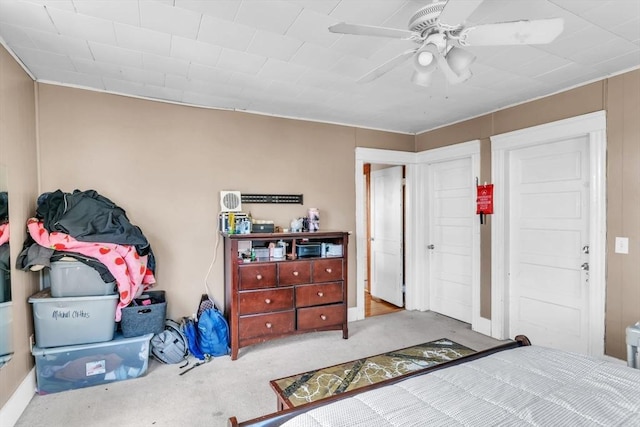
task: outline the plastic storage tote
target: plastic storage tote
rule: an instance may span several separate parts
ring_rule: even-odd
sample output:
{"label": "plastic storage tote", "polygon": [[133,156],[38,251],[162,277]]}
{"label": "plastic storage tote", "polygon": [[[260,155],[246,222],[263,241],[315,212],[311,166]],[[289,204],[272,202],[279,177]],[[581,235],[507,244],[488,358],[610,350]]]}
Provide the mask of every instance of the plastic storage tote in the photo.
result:
{"label": "plastic storage tote", "polygon": [[627,365],[633,368],[640,369],[639,348],[640,350],[640,322],[637,322],[636,324],[628,326],[626,329],[626,334],[627,354],[628,356],[627,361]]}
{"label": "plastic storage tote", "polygon": [[157,334],[163,331],[165,325],[167,304],[165,298],[165,291],[147,291],[138,298],[134,299],[133,305],[131,305],[122,309],[121,330],[124,337],[140,336],[149,333]]}
{"label": "plastic storage tote", "polygon": [[36,362],[36,370],[37,390],[38,394],[47,394],[97,385],[134,378],[144,375],[147,371],[150,343],[153,333],[133,338],[125,338],[119,335],[113,340],[101,343],[50,348],[33,347],[32,353]]}
{"label": "plastic storage tote", "polygon": [[51,289],[51,295],[54,297],[97,296],[110,295],[116,293],[116,282],[105,283],[101,277],[97,270],[79,261],[56,261],[51,263],[50,269],[44,271],[48,276]]}
{"label": "plastic storage tote", "polygon": [[76,297],[65,297],[53,298],[48,288],[31,296],[28,301],[32,304],[36,344],[40,348],[92,343],[108,341],[113,339],[115,328],[115,314],[119,295]]}

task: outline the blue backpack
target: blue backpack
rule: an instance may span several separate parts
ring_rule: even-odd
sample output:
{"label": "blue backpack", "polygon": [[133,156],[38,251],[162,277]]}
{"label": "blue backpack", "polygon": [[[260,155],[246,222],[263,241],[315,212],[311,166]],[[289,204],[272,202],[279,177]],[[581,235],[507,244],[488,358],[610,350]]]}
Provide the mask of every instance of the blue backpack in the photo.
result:
{"label": "blue backpack", "polygon": [[215,306],[202,310],[197,321],[191,318],[183,318],[182,330],[187,340],[190,353],[195,357],[201,360],[205,360],[211,357],[221,356],[229,354],[229,329],[228,324],[222,313]]}
{"label": "blue backpack", "polygon": [[216,307],[204,309],[199,318],[197,324],[197,341],[200,349],[204,354],[215,357],[229,354],[229,328],[226,320],[221,312]]}
{"label": "blue backpack", "polygon": [[193,318],[185,317],[184,316],[182,324],[182,331],[186,339],[189,353],[199,360],[205,360],[206,358],[202,351],[200,349],[198,343],[198,335],[197,322]]}

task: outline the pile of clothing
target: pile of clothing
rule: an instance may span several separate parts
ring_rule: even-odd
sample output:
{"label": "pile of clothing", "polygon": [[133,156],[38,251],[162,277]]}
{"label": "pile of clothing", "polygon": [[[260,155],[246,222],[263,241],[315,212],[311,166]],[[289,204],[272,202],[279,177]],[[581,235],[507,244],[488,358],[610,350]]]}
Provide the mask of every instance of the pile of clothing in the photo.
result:
{"label": "pile of clothing", "polygon": [[71,257],[96,269],[106,283],[116,281],[120,299],[116,311],[116,321],[120,321],[122,308],[127,306],[155,283],[154,273],[155,267],[155,260],[150,244],[139,227],[131,224],[124,210],[107,198],[92,190],[83,191],[75,190],[72,194],[58,190],[53,192],[44,193],[38,198],[36,216],[27,221],[28,234],[21,252],[16,262],[16,268],[26,271],[37,271],[64,257]]}
{"label": "pile of clothing", "polygon": [[[8,194],[5,190],[0,193],[0,304],[11,300],[10,262],[10,247],[9,242],[10,234],[8,208]],[[0,355],[4,354],[3,351],[0,347]]]}

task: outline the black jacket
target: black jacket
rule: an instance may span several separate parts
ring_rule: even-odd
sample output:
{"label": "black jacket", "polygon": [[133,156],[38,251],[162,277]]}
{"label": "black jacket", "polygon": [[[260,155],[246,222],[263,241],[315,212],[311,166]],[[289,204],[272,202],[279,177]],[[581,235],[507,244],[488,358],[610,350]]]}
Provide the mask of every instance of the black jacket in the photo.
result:
{"label": "black jacket", "polygon": [[36,212],[36,216],[43,221],[43,225],[49,232],[58,231],[69,235],[80,241],[111,243],[134,246],[139,255],[148,255],[148,265],[151,270],[155,270],[155,262],[150,245],[140,228],[130,223],[124,210],[107,198],[99,194],[94,190],[81,191],[76,189],[73,193],[65,193],[59,190],[49,193],[44,193],[39,197]]}

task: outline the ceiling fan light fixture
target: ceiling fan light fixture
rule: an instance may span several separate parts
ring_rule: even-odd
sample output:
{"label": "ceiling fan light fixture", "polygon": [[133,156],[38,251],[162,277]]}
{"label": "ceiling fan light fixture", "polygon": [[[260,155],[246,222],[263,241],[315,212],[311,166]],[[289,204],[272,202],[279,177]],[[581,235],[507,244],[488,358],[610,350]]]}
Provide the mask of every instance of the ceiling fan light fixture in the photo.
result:
{"label": "ceiling fan light fixture", "polygon": [[435,68],[430,71],[426,72],[414,71],[411,79],[412,83],[425,87],[429,87],[433,81],[433,77]]}
{"label": "ceiling fan light fixture", "polygon": [[358,82],[369,82],[381,76],[402,64],[409,57],[413,56],[414,71],[411,78],[414,83],[427,87],[432,78],[431,73],[437,69],[444,75],[448,84],[457,84],[468,80],[472,74],[470,68],[475,59],[473,54],[453,45],[467,46],[521,45],[546,44],[552,42],[564,29],[564,18],[539,19],[499,22],[467,26],[466,21],[484,0],[431,0],[431,4],[421,7],[410,19],[407,30],[356,24],[340,23],[329,27],[330,31],[335,33],[385,37],[411,41],[421,45],[408,50],[378,66],[358,80]]}
{"label": "ceiling fan light fixture", "polygon": [[437,62],[435,56],[437,52],[436,47],[431,45],[427,45],[422,48],[415,53],[414,58],[414,66],[415,70],[419,73],[429,73],[433,71],[437,68]]}
{"label": "ceiling fan light fixture", "polygon": [[457,74],[461,77],[468,72],[471,64],[475,61],[476,57],[468,51],[456,47],[452,47],[449,51],[446,56],[446,60],[450,68]]}
{"label": "ceiling fan light fixture", "polygon": [[431,52],[427,51],[420,51],[417,55],[417,62],[421,65],[426,67],[427,66],[432,63],[434,59],[434,55]]}

